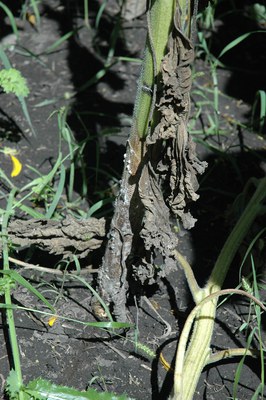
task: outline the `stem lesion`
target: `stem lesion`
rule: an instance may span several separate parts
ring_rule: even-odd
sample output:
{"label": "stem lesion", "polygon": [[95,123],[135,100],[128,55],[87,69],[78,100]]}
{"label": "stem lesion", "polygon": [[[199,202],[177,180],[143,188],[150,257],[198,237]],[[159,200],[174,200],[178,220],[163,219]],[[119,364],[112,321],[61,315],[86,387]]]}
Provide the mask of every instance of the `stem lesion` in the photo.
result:
{"label": "stem lesion", "polygon": [[176,5],[176,0],[169,1],[165,7],[165,0],[150,0],[148,4],[147,19],[148,31],[144,56],[138,87],[133,116],[133,120],[130,135],[128,140],[119,195],[118,195],[109,233],[109,237],[99,274],[98,283],[100,292],[107,303],[113,305],[115,317],[120,321],[126,320],[126,294],[131,285],[128,277],[133,269],[146,255],[143,244],[139,244],[140,233],[145,212],[141,195],[145,190],[147,185],[142,185],[143,179],[149,161],[149,154],[146,141],[154,114],[157,87],[156,82],[159,74],[157,66],[164,56],[167,50],[168,39],[173,21],[173,16]]}

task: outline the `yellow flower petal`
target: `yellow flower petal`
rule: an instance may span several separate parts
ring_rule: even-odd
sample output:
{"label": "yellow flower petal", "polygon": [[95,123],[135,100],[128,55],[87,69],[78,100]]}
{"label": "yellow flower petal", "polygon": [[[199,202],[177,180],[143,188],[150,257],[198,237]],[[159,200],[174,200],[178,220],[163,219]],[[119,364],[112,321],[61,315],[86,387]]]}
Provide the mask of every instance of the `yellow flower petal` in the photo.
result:
{"label": "yellow flower petal", "polygon": [[22,165],[18,159],[13,155],[10,154],[11,159],[13,164],[13,168],[11,173],[11,177],[15,177],[19,175],[22,169]]}
{"label": "yellow flower petal", "polygon": [[52,317],[48,320],[48,324],[51,328],[53,326],[57,319],[57,317]]}
{"label": "yellow flower petal", "polygon": [[26,14],[26,18],[29,23],[33,26],[35,27],[36,25],[36,18],[34,14],[27,12]]}

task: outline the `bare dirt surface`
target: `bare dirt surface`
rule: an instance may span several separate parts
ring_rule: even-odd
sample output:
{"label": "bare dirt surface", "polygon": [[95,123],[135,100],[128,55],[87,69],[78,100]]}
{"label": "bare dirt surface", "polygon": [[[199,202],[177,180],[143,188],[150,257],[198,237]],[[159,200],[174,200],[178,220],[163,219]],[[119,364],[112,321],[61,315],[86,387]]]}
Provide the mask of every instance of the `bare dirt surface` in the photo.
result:
{"label": "bare dirt surface", "polygon": [[[17,41],[6,18],[2,18],[1,44],[12,44],[6,51],[12,65],[19,69],[28,82],[31,92],[27,103],[36,135],[30,130],[15,96],[0,93],[0,128],[1,146],[16,147],[23,165],[23,172],[12,181],[19,188],[37,177],[32,167],[43,173],[50,171],[58,155],[59,137],[57,119],[53,112],[63,106],[69,106],[68,122],[77,140],[88,139],[84,156],[89,190],[84,209],[98,200],[98,194],[107,190],[111,180],[118,180],[121,173],[125,142],[129,131],[139,69],[139,63],[120,61],[111,67],[104,77],[86,89],[79,89],[99,71],[103,70],[111,35],[118,9],[115,2],[109,2],[102,16],[98,31],[94,29],[95,17],[100,5],[96,1],[92,3],[90,13],[91,29],[84,27],[54,51],[47,51],[61,36],[83,24],[81,2],[67,2],[45,0],[41,2],[41,24],[37,28],[18,18],[19,37]],[[16,311],[15,315],[24,382],[41,376],[54,382],[84,390],[89,387],[127,395],[138,400],[166,400],[172,385],[172,372],[165,370],[159,358],[161,351],[170,364],[173,360],[180,331],[193,304],[182,271],[178,267],[176,272],[142,291],[148,299],[130,300],[128,306],[131,319],[138,329],[125,333],[110,333],[66,319],[59,319],[50,327],[48,315],[26,311]],[[193,207],[193,213],[198,219],[195,229],[190,232],[181,231],[179,235],[179,250],[192,264],[199,282],[204,284],[215,259],[238,215],[227,213],[230,206],[249,178],[263,176],[265,172],[265,139],[245,127],[251,112],[250,100],[261,83],[256,82],[245,100],[236,92],[230,92],[231,82],[236,80],[236,72],[219,70],[221,125],[225,134],[204,140],[195,134],[201,159],[208,160],[209,168],[201,180],[200,199]],[[30,280],[55,307],[58,314],[68,318],[84,322],[96,321],[91,309],[91,290],[74,277],[70,280],[53,272],[58,260],[46,254],[23,249],[13,256],[51,269],[51,274],[12,265],[26,278]],[[249,304],[241,298],[233,297],[218,309],[212,350],[245,346],[249,331],[239,329],[248,318]],[[239,363],[239,358],[210,366],[203,371],[194,399],[233,399],[235,374]],[[115,56],[141,57],[145,41],[145,18],[141,17],[131,21],[121,21]],[[247,358],[237,386],[237,398],[243,400],[251,399],[261,380],[260,360]],[[6,378],[10,369],[10,351],[6,321],[3,313],[0,337],[0,370],[2,398]],[[19,286],[13,292],[13,303],[27,308],[48,311],[26,288]],[[196,63],[196,70],[206,72],[196,83],[192,95],[194,105],[198,100],[197,93],[198,85],[207,90],[212,84],[203,59]],[[240,254],[226,282],[226,287],[235,287],[239,282],[238,272],[241,259]],[[92,262],[95,270],[99,264],[104,247],[104,243],[95,256],[83,262],[84,269]],[[196,126],[207,129],[210,109],[205,107]],[[156,353],[155,357],[134,348],[136,334],[140,343],[147,346]],[[89,284],[95,287],[97,272],[80,275]],[[10,160],[1,154],[1,167],[9,175],[11,170]],[[257,259],[257,266],[262,265],[260,282],[265,283],[264,259]],[[251,239],[264,225],[263,216],[251,233]],[[98,164],[98,155],[102,173],[97,178],[94,171]],[[13,12],[17,18],[21,9],[14,1]],[[68,149],[64,142],[62,154],[67,155]],[[15,218],[26,218],[21,211]],[[266,294],[261,290],[261,297],[265,302]],[[251,346],[259,346],[255,337]],[[1,188],[4,194],[9,188]],[[209,145],[216,146],[213,152]],[[110,212],[106,217],[110,221]],[[1,206],[5,204],[2,197]]]}

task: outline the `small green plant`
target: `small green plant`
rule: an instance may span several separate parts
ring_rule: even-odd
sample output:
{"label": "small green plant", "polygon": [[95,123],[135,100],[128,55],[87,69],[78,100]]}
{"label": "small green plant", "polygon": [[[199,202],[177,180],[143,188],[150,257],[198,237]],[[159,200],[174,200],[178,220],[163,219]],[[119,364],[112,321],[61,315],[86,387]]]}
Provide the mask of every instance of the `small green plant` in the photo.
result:
{"label": "small green plant", "polygon": [[[99,392],[94,389],[89,389],[86,391],[78,391],[73,388],[54,384],[46,380],[39,378],[28,383],[27,385],[20,388],[17,383],[17,376],[15,371],[11,371],[9,376],[7,380],[7,384],[6,391],[9,396],[11,400],[23,399],[28,400],[50,400],[54,399],[61,400],[73,399],[80,400],[135,400],[124,395],[118,396],[113,393],[109,392]],[[20,397],[22,393],[23,397]]]}
{"label": "small green plant", "polygon": [[264,4],[259,3],[255,3],[246,7],[245,14],[246,16],[254,21],[260,26],[265,29],[266,25],[266,8]]}
{"label": "small green plant", "polygon": [[[50,172],[45,175],[38,170],[30,166],[27,167],[33,172],[35,177],[28,183],[21,187],[16,187],[12,181],[0,167],[0,175],[2,182],[7,188],[16,190],[16,195],[13,202],[12,208],[14,212],[17,208],[34,218],[60,219],[64,216],[66,212],[72,212],[76,215],[87,215],[84,210],[85,206],[87,191],[87,184],[85,172],[85,167],[83,159],[83,152],[85,143],[77,144],[66,121],[66,114],[65,109],[61,109],[58,113],[59,143],[59,151],[58,156]],[[11,178],[17,176],[21,171],[23,166],[17,157],[17,152],[10,148],[4,147],[0,152],[11,158],[13,166],[11,174]],[[75,181],[75,173],[77,168],[80,168],[82,179],[82,183],[80,196],[73,197]],[[68,144],[69,152],[64,158],[61,150],[63,140]],[[43,209],[43,213],[34,209],[37,207]],[[25,205],[30,200],[32,206]],[[21,197],[17,200],[18,193]],[[0,210],[3,215],[5,210]],[[67,195],[63,196],[64,192]]]}
{"label": "small green plant", "polygon": [[17,69],[11,68],[7,69],[4,69],[0,70],[0,85],[4,91],[4,92],[9,93],[14,93],[16,96],[27,97],[29,93],[29,89],[26,80]]}
{"label": "small green plant", "polygon": [[[85,400],[93,397],[95,399],[110,399],[125,400],[126,396],[118,396],[108,393],[99,393],[92,389],[86,392],[80,392],[72,388],[62,387],[41,379],[30,382],[25,386],[23,382],[18,343],[16,332],[13,310],[27,310],[30,312],[39,313],[50,316],[49,322],[52,326],[52,320],[63,318],[69,321],[73,321],[78,322],[87,326],[91,326],[109,330],[130,328],[132,325],[125,323],[120,323],[114,321],[109,310],[98,294],[83,278],[78,276],[73,277],[88,288],[98,300],[105,311],[106,315],[110,320],[106,322],[91,322],[77,321],[71,318],[58,315],[53,305],[44,297],[42,293],[33,286],[17,272],[9,268],[9,252],[7,228],[9,219],[12,214],[12,207],[14,200],[16,189],[12,189],[9,196],[6,211],[3,215],[1,236],[3,249],[3,268],[0,272],[1,276],[0,281],[0,291],[5,300],[0,306],[6,314],[11,347],[11,353],[10,355],[14,369],[10,371],[6,387],[6,392],[11,400],[20,400],[39,399],[46,400],[55,398],[63,400],[73,398],[81,400]],[[35,309],[24,308],[13,304],[11,292],[16,285],[21,285],[27,289],[41,301],[51,312],[46,312]],[[68,275],[70,279],[73,279],[72,275]]]}
{"label": "small green plant", "polygon": [[[12,66],[6,53],[2,45],[0,43],[0,60],[4,66],[5,69],[0,71],[4,75],[2,80],[2,84],[4,84],[6,89],[10,91],[16,95],[21,105],[21,108],[25,117],[25,118],[29,125],[33,134],[36,136],[36,133],[31,120],[26,103],[25,98],[29,93],[29,88],[28,90],[27,84],[25,80],[16,69],[12,68]],[[11,73],[7,72],[11,69]]]}
{"label": "small green plant", "polygon": [[[204,29],[198,31],[198,42],[196,49],[198,57],[204,58],[207,72],[211,74],[211,87],[201,86],[196,80],[195,87],[192,91],[192,97],[195,98],[195,105],[196,111],[190,124],[190,131],[195,137],[196,141],[212,147],[216,150],[220,151],[220,137],[224,135],[228,136],[230,133],[230,127],[237,127],[248,129],[253,128],[261,134],[265,123],[265,115],[266,111],[265,100],[265,94],[263,90],[259,90],[256,95],[252,111],[251,123],[244,124],[226,115],[221,116],[220,103],[221,95],[231,101],[231,99],[221,92],[219,84],[218,69],[226,69],[229,67],[223,63],[222,59],[224,55],[233,50],[239,44],[247,39],[254,34],[259,33],[263,34],[266,31],[253,31],[245,33],[236,38],[227,44],[216,57],[211,51],[212,43],[212,38],[211,33],[213,29],[217,1],[213,2],[209,2],[207,8],[202,11],[198,16],[200,27]],[[200,130],[197,124],[198,119],[206,113],[205,124]],[[213,147],[213,143],[210,145],[208,139],[214,136],[218,137],[218,146]],[[261,5],[256,4],[250,6],[250,10],[257,9],[262,12],[264,6],[260,7]],[[258,110],[259,117],[254,117]],[[206,36],[206,30],[211,34]]]}
{"label": "small green plant", "polygon": [[208,1],[208,5],[203,9],[201,13],[198,13],[197,18],[198,21],[201,29],[202,30],[212,31],[214,27],[215,14],[216,8],[218,1],[216,0],[211,0],[213,1]]}
{"label": "small green plant", "polygon": [[[214,135],[218,137],[222,134],[228,133],[229,132],[221,128],[220,107],[220,103],[219,99],[222,94],[219,88],[218,75],[217,68],[227,68],[221,61],[221,59],[227,52],[232,50],[236,46],[243,41],[249,37],[253,32],[248,33],[240,36],[232,41],[226,45],[216,58],[211,52],[207,41],[202,31],[198,33],[199,42],[198,46],[199,50],[199,54],[203,53],[205,56],[208,63],[208,68],[210,72],[212,81],[212,88],[207,89],[199,87],[194,92],[200,99],[196,104],[199,114],[202,107],[207,105],[213,109],[212,115],[208,111],[208,118],[209,128],[205,129],[203,133],[204,136],[213,136]],[[210,93],[213,97],[212,102],[205,93]]]}

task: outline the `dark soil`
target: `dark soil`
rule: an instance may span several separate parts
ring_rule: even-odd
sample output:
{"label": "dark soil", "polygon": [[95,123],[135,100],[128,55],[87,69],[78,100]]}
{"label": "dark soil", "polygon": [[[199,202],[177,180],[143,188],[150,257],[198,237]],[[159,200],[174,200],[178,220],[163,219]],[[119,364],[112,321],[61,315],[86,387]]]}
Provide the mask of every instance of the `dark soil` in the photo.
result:
{"label": "dark soil", "polygon": [[[140,64],[121,61],[112,66],[105,76],[87,89],[78,89],[103,68],[118,10],[115,2],[109,2],[102,16],[98,31],[84,27],[56,50],[48,54],[44,51],[63,35],[83,24],[83,2],[66,2],[43,0],[41,4],[41,24],[37,28],[18,18],[20,42],[16,42],[7,18],[1,18],[1,44],[15,44],[6,51],[11,63],[27,78],[31,93],[27,101],[36,137],[28,126],[16,97],[2,93],[0,97],[0,131],[1,145],[16,148],[24,170],[13,182],[19,188],[37,177],[31,166],[43,174],[49,172],[58,155],[59,136],[56,116],[48,117],[62,106],[69,106],[68,122],[77,140],[87,140],[84,156],[89,192],[84,205],[85,209],[99,199],[99,193],[105,193],[110,185],[110,176],[117,181],[121,173],[125,142],[129,131]],[[137,353],[134,347],[135,332],[120,336],[65,320],[58,320],[50,328],[47,315],[17,310],[15,317],[20,350],[23,378],[27,382],[40,376],[53,382],[83,390],[91,386],[100,391],[113,391],[118,394],[124,393],[136,399],[166,400],[172,385],[172,371],[165,371],[159,359],[161,351],[170,364],[173,360],[179,334],[193,303],[180,268],[176,272],[144,290],[153,307],[142,299],[129,303],[130,318],[138,327],[138,340],[157,353],[157,357],[152,359],[145,353]],[[192,264],[199,282],[204,285],[214,261],[237,217],[237,211],[228,213],[237,195],[241,192],[249,178],[265,175],[265,138],[248,128],[253,100],[257,89],[264,89],[262,81],[256,82],[256,76],[261,77],[259,59],[264,57],[262,52],[253,68],[248,63],[247,51],[244,47],[246,72],[252,70],[252,86],[249,79],[249,95],[242,96],[244,83],[238,83],[236,70],[218,70],[219,85],[222,93],[220,97],[220,120],[224,135],[211,137],[195,136],[195,140],[203,139],[197,148],[201,158],[208,161],[210,167],[201,179],[200,199],[191,211],[199,219],[192,232],[181,232],[179,240],[180,250]],[[24,277],[29,279],[55,307],[58,314],[85,322],[96,320],[91,310],[91,291],[77,280],[67,281],[53,273],[57,260],[46,254],[23,250],[13,256],[52,269],[49,274],[14,266]],[[212,342],[213,350],[246,346],[248,331],[239,329],[248,318],[249,305],[244,299],[233,297],[218,309],[214,335]],[[207,367],[203,372],[194,399],[233,399],[234,380],[239,358]],[[145,16],[131,21],[121,21],[115,56],[142,57],[146,32]],[[261,380],[260,359],[245,359],[237,389],[237,398],[242,400],[251,399]],[[0,370],[2,397],[7,376],[12,365],[7,327],[3,313],[1,337]],[[13,303],[26,307],[47,311],[43,304],[21,286],[13,292]],[[236,287],[239,282],[239,268],[245,248],[233,264],[225,287]],[[195,84],[207,89],[212,85],[204,60],[197,60],[196,70],[206,72]],[[207,130],[210,108],[205,107],[196,126]],[[260,252],[256,263],[261,283],[265,283],[264,260]],[[263,228],[265,221],[262,216],[250,234],[247,243]],[[91,3],[90,16],[91,27],[95,22],[95,17],[100,5],[96,1]],[[0,153],[2,169],[9,175],[11,170],[10,160]],[[235,21],[221,20],[225,27],[234,26],[235,36],[244,32],[236,28]],[[215,46],[224,46],[220,27],[215,34]],[[82,277],[95,287],[96,274],[87,274]],[[165,326],[154,310],[171,325],[171,332],[165,333]],[[12,5],[15,17],[19,16],[20,6],[14,1]],[[102,173],[97,177],[95,173],[99,156]],[[93,267],[96,268],[105,244],[95,258]],[[234,61],[228,56],[226,63],[235,67]],[[37,58],[25,53],[25,49],[36,55],[41,54]],[[256,337],[252,342],[253,347],[259,346]],[[66,143],[63,147],[64,156],[68,151]],[[193,93],[193,103],[200,100]],[[261,291],[262,300],[266,299],[265,291]],[[55,100],[44,106],[42,101]],[[15,218],[26,218],[20,212]],[[106,219],[110,221],[110,207]],[[69,93],[75,95],[67,101]],[[247,265],[246,276],[251,271]],[[8,188],[1,188],[4,195]],[[4,196],[0,203],[5,206]]]}

